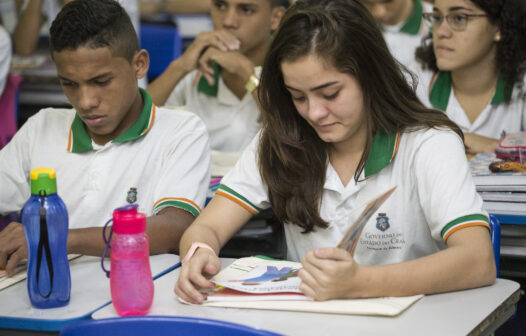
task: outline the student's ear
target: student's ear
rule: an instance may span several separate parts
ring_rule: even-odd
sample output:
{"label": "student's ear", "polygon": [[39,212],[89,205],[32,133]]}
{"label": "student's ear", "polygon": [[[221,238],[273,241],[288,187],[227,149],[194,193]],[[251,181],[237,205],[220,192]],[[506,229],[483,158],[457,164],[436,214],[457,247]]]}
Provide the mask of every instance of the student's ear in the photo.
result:
{"label": "student's ear", "polygon": [[275,31],[278,27],[280,23],[281,19],[284,14],[286,10],[285,7],[281,6],[277,6],[272,9],[271,18],[271,31]]}
{"label": "student's ear", "polygon": [[148,71],[149,67],[149,55],[147,51],[143,49],[139,50],[141,51],[136,52],[132,60],[132,65],[134,69],[136,78],[139,79],[145,77]]}

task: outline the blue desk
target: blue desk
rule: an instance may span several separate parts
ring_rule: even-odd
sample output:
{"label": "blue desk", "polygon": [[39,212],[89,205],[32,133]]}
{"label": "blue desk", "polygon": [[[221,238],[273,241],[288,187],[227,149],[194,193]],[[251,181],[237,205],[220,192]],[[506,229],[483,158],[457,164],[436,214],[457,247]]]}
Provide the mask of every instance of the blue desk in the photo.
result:
{"label": "blue desk", "polygon": [[[23,334],[23,330],[58,332],[66,325],[74,321],[90,318],[91,314],[98,309],[107,305],[111,302],[110,283],[101,269],[99,257],[83,256],[70,262],[70,266],[72,285],[70,303],[65,307],[49,309],[36,309],[31,306],[27,293],[27,281],[22,281],[12,286],[0,291],[0,335],[15,334],[19,331]],[[179,265],[179,256],[170,254],[151,256],[150,262],[153,276],[157,278]]]}

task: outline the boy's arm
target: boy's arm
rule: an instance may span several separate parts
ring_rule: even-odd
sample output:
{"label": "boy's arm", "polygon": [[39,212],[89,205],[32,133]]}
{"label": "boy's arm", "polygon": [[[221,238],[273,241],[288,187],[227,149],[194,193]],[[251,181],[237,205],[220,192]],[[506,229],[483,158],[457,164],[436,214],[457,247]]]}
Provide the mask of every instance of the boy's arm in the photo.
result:
{"label": "boy's arm", "polygon": [[30,0],[28,4],[21,14],[17,22],[13,32],[13,41],[15,49],[15,53],[25,56],[31,55],[35,50],[39,38],[41,26],[43,22],[42,15],[42,6],[43,0]]}
{"label": "boy's arm", "polygon": [[[149,238],[150,254],[177,253],[180,238],[187,227],[191,224],[194,219],[193,215],[186,211],[175,207],[166,207],[156,215],[147,218],[147,225],[146,232]],[[26,241],[22,224],[15,222],[11,222],[4,230],[0,232],[0,268],[5,268],[9,277],[12,275],[20,261],[27,258],[28,254]],[[105,245],[102,236],[103,227],[93,227],[91,228],[73,229],[69,230],[68,236],[67,249],[68,253],[99,256],[104,252]]]}
{"label": "boy's arm", "polygon": [[[147,225],[146,232],[149,238],[150,250],[150,254],[178,253],[178,243],[185,229],[191,224],[194,219],[193,215],[186,211],[175,207],[166,207],[156,215],[147,218]],[[68,253],[88,255],[102,255],[105,245],[102,236],[102,232],[103,228],[99,227],[91,227],[93,228],[71,229],[68,236]]]}
{"label": "boy's arm", "polygon": [[239,47],[239,41],[230,33],[223,30],[209,32],[201,32],[183,54],[181,57],[171,62],[167,69],[156,79],[152,83],[148,85],[147,90],[151,96],[154,103],[159,106],[165,105],[167,99],[176,86],[185,75],[197,68],[199,58],[207,48],[212,47],[222,50],[237,50]]}

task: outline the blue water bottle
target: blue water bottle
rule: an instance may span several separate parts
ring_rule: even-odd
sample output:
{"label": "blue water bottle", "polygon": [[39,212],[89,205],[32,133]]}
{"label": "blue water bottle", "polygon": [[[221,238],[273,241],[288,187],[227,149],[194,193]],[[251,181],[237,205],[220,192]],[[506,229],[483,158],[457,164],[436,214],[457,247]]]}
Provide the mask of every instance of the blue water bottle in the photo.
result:
{"label": "blue water bottle", "polygon": [[28,274],[27,278],[28,294],[32,305],[36,308],[51,308],[64,306],[68,304],[70,299],[71,282],[67,251],[68,218],[67,209],[61,198],[57,195],[56,176],[55,171],[50,168],[37,168],[32,170],[30,174],[31,182],[31,194],[22,211],[22,220],[28,248]]}

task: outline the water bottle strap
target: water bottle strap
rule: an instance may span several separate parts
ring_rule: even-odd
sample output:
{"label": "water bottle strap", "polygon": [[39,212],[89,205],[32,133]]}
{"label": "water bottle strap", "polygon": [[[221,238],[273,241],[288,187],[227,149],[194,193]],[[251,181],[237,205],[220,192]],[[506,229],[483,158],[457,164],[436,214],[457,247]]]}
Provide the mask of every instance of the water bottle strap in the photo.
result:
{"label": "water bottle strap", "polygon": [[110,230],[109,236],[110,237],[106,238],[106,231],[108,227],[108,225],[112,222],[112,218],[105,223],[102,234],[104,242],[105,242],[105,248],[103,254],[101,258],[101,266],[103,270],[106,274],[107,278],[110,278],[110,270],[107,270],[104,265],[104,260],[108,251],[111,247],[111,240],[113,232],[113,228],[111,225]]}
{"label": "water bottle strap", "polygon": [[[41,191],[40,194],[41,206],[39,210],[40,220],[40,234],[38,246],[37,251],[37,257],[36,276],[38,292],[43,298],[47,298],[51,295],[53,288],[54,273],[51,252],[49,242],[49,237],[47,223],[47,214],[46,210],[44,206],[44,198],[46,195],[46,191]],[[40,287],[40,271],[43,255],[45,255],[50,279],[50,286],[48,294],[42,294]]]}

